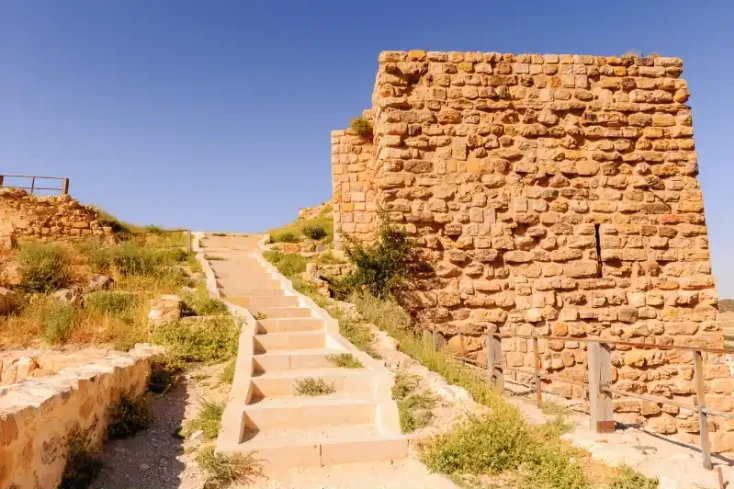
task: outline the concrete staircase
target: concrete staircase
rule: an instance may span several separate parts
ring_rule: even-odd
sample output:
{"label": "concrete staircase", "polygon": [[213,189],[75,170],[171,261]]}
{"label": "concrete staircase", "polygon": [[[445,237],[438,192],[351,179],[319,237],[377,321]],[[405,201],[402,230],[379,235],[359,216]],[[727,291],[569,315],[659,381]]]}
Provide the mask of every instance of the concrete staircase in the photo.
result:
{"label": "concrete staircase", "polygon": [[[358,350],[338,333],[338,323],[310,299],[294,291],[290,282],[262,259],[258,249],[247,252],[222,251],[227,261],[206,261],[210,281],[215,280],[222,297],[244,321],[230,402],[226,407],[216,449],[221,452],[257,452],[257,457],[266,461],[266,470],[370,461],[397,460],[408,455],[408,440],[400,432],[397,406],[391,398],[392,379],[383,364]],[[295,383],[304,379],[321,379],[335,388],[333,393],[314,397],[298,396]],[[329,355],[351,353],[365,368],[356,369],[338,368],[329,361]],[[214,250],[207,248],[207,254],[214,254]]]}

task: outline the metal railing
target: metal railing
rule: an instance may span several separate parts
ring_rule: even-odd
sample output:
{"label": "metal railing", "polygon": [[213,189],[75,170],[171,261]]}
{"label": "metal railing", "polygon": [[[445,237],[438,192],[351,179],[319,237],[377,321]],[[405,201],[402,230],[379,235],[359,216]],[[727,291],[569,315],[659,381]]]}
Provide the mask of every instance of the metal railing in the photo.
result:
{"label": "metal railing", "polygon": [[[613,396],[627,397],[672,406],[697,413],[699,421],[699,435],[703,466],[710,471],[713,467],[711,460],[711,447],[709,437],[709,416],[717,416],[734,420],[734,413],[727,413],[706,407],[703,365],[703,354],[721,355],[734,353],[734,350],[691,346],[681,346],[640,343],[598,338],[583,338],[490,333],[486,338],[487,366],[490,381],[495,391],[501,394],[504,389],[504,371],[519,373],[532,377],[538,407],[543,406],[542,381],[547,380],[571,384],[588,389],[591,428],[600,433],[615,431],[616,424],[614,420]],[[694,371],[695,403],[688,404],[663,397],[646,395],[612,388],[612,365],[611,346],[617,346],[646,349],[690,351]],[[539,340],[587,343],[588,383],[563,376],[548,374],[542,372]],[[531,341],[534,360],[532,370],[506,366],[502,353],[502,339],[516,338]],[[464,356],[464,337],[459,333],[459,356],[452,356],[458,360],[479,366],[478,362]],[[439,341],[434,330],[433,335],[433,349],[439,349]]]}
{"label": "metal railing", "polygon": [[[64,195],[69,194],[69,179],[61,177],[34,176],[30,175],[24,175],[8,174],[4,175],[0,174],[0,188],[14,188],[27,190],[33,195],[36,191],[57,191]],[[5,178],[18,179],[27,179],[30,186],[10,185],[5,183]],[[38,184],[43,184],[43,181],[61,181],[61,187],[55,187],[41,186],[37,185],[37,180],[41,180]]]}

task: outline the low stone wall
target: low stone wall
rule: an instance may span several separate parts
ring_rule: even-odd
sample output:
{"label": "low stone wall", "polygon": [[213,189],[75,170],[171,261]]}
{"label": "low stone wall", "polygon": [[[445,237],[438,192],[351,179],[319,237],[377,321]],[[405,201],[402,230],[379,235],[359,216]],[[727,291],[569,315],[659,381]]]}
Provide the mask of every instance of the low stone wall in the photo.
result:
{"label": "low stone wall", "polygon": [[64,470],[68,453],[68,438],[76,430],[86,433],[93,448],[101,447],[109,418],[110,406],[115,404],[123,393],[138,395],[144,392],[147,387],[152,358],[160,351],[159,347],[140,344],[127,353],[114,353],[90,363],[73,368],[66,368],[57,374],[37,379],[27,379],[20,383],[0,388],[0,488],[54,488],[59,484]]}
{"label": "low stone wall", "polygon": [[54,374],[66,368],[75,367],[111,355],[111,350],[91,347],[68,351],[32,349],[20,350],[12,350],[0,353],[0,385],[8,385],[21,382],[27,378],[38,378]]}
{"label": "low stone wall", "polygon": [[17,242],[38,239],[42,240],[65,241],[88,238],[94,236],[112,238],[112,228],[103,226],[100,221],[98,212],[92,208],[81,205],[69,195],[49,196],[34,196],[21,189],[0,189],[0,249],[9,249]]}

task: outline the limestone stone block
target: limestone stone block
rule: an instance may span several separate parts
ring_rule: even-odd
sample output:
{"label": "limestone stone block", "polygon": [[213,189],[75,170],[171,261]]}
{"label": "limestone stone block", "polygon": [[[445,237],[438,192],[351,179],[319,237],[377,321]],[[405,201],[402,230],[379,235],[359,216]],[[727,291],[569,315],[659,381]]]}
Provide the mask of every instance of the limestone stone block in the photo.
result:
{"label": "limestone stone block", "polygon": [[164,295],[159,299],[150,300],[150,309],[148,317],[150,326],[154,327],[172,321],[180,319],[181,315],[181,300],[179,296],[171,294],[172,295]]}

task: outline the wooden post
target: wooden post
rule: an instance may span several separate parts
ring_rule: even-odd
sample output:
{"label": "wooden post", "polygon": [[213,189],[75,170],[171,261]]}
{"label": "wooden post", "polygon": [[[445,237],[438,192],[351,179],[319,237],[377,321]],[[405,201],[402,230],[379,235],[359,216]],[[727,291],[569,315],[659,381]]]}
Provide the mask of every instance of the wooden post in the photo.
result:
{"label": "wooden post", "polygon": [[613,417],[613,398],[611,393],[602,391],[602,389],[611,387],[612,380],[611,363],[611,352],[608,344],[588,343],[588,364],[591,429],[599,433],[614,432],[615,424]]}
{"label": "wooden post", "polygon": [[185,232],[186,236],[186,248],[189,253],[192,251],[192,235],[191,230],[187,229]]}
{"label": "wooden post", "polygon": [[492,333],[488,333],[486,339],[487,361],[487,365],[490,376],[490,382],[498,394],[502,394],[504,387],[504,378],[502,364],[501,337],[495,337]]}
{"label": "wooden post", "polygon": [[536,391],[536,402],[538,407],[542,407],[542,386],[540,374],[541,362],[540,358],[538,338],[534,335],[532,340],[533,344],[534,364],[535,383]]}
{"label": "wooden post", "polygon": [[708,426],[708,417],[705,411],[705,388],[703,374],[702,354],[700,350],[692,351],[694,367],[694,374],[697,402],[697,408],[699,420],[700,442],[704,468],[708,470],[712,470],[712,465],[710,451],[710,444]]}
{"label": "wooden post", "polygon": [[69,192],[69,180],[68,178],[64,178],[63,180],[62,187],[62,194],[67,195]]}
{"label": "wooden post", "polygon": [[30,177],[32,178],[31,187],[31,192],[29,193],[33,194],[35,189],[35,175],[34,177]]}
{"label": "wooden post", "polygon": [[0,175],[0,188],[2,188],[3,187],[4,177],[3,175]]}

